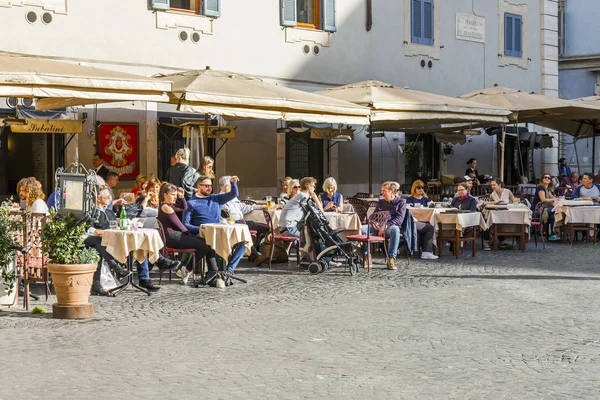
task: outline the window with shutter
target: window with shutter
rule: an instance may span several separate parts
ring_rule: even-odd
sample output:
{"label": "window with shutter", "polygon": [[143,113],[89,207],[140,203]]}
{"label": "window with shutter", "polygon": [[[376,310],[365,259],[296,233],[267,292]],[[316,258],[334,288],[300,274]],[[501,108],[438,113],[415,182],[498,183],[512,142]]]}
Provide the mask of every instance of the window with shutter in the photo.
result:
{"label": "window with shutter", "polygon": [[281,25],[286,26],[296,26],[297,22],[296,15],[297,10],[296,9],[297,5],[295,0],[280,0],[281,18]]}
{"label": "window with shutter", "polygon": [[314,29],[319,29],[320,17],[320,12],[321,0],[296,0],[297,26],[302,27]]}
{"label": "window with shutter", "polygon": [[203,3],[203,13],[205,16],[217,18],[220,16],[221,6],[221,0],[204,0]]}
{"label": "window with shutter", "polygon": [[515,57],[522,57],[522,16],[506,13],[505,12],[504,21],[504,55]]}
{"label": "window with shutter", "polygon": [[411,41],[414,43],[429,45],[434,45],[434,9],[433,0],[411,0]]}
{"label": "window with shutter", "polygon": [[323,18],[322,29],[329,32],[334,32],[338,29],[336,28],[335,13],[335,0],[323,0]]}
{"label": "window with shutter", "polygon": [[159,10],[169,10],[170,6],[170,4],[169,0],[151,0],[151,8]]}
{"label": "window with shutter", "polygon": [[174,11],[192,13],[196,14],[200,14],[200,0],[170,0],[170,9]]}

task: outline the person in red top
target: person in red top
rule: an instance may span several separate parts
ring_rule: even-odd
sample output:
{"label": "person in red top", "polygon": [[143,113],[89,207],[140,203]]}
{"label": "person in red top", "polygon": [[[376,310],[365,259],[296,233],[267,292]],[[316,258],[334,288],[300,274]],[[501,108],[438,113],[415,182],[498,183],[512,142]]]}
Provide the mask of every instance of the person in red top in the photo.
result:
{"label": "person in red top", "polygon": [[[207,264],[210,271],[217,271],[216,252],[207,245],[203,238],[190,234],[188,230],[177,217],[177,213],[180,213],[187,209],[187,203],[184,197],[184,190],[168,183],[163,183],[160,189],[159,196],[161,203],[158,212],[158,219],[161,223],[165,231],[166,241],[166,246],[174,248],[191,248],[196,249],[195,255],[197,264],[207,255],[208,260]],[[187,270],[186,266],[182,266],[182,281],[186,285],[191,271]]]}

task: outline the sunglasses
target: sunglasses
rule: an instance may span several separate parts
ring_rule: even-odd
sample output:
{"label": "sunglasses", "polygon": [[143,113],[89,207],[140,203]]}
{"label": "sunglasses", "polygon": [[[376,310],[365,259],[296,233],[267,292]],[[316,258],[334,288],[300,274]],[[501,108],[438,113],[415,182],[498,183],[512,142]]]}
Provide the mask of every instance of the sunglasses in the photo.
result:
{"label": "sunglasses", "polygon": [[298,189],[301,187],[299,186],[293,186],[294,189]]}
{"label": "sunglasses", "polygon": [[424,186],[416,186],[416,189],[424,189]]}
{"label": "sunglasses", "polygon": [[551,176],[544,176],[543,179],[552,179]]}
{"label": "sunglasses", "polygon": [[211,187],[214,185],[210,184],[200,184],[200,186],[207,187]]}

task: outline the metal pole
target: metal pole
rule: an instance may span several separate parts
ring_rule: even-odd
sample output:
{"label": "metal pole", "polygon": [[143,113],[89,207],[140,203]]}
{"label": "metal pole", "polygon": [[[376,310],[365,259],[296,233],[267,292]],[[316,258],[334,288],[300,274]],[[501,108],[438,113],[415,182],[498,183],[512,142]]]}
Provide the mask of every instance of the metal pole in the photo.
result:
{"label": "metal pole", "polygon": [[593,132],[592,141],[592,172],[591,170],[592,176],[595,176],[595,165],[596,147],[596,137],[595,132]]}
{"label": "metal pole", "polygon": [[370,124],[369,127],[369,158],[368,162],[369,166],[369,186],[368,193],[372,193],[372,172],[373,174],[372,167],[372,163],[373,143],[372,145],[373,138],[372,136],[373,132],[372,128],[372,124]]}
{"label": "metal pole", "polygon": [[504,162],[505,142],[505,127],[503,124],[502,126],[500,150],[499,171],[498,177],[499,175],[500,180],[504,181]]}

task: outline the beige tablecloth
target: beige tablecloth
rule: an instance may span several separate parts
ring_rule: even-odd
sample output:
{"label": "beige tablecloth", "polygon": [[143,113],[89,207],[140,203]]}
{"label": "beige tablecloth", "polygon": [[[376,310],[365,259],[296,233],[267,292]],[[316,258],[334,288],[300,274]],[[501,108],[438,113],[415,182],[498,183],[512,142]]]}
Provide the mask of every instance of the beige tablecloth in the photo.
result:
{"label": "beige tablecloth", "polygon": [[246,256],[251,254],[252,238],[248,226],[244,224],[203,224],[200,228],[200,237],[203,237],[208,245],[224,260],[228,260],[233,245],[242,241],[246,241]]}
{"label": "beige tablecloth", "polygon": [[[244,215],[244,219],[247,221],[252,221],[258,223],[267,224],[264,217],[263,210],[254,210],[249,213]],[[279,221],[281,213],[281,210],[269,210],[270,215],[275,229],[279,226]]]}
{"label": "beige tablecloth", "polygon": [[455,229],[460,230],[470,227],[478,226],[485,231],[488,227],[481,213],[480,212],[466,213],[456,213],[440,212],[438,213],[434,213],[435,221],[435,229],[438,230],[438,223],[441,223],[445,225],[450,227],[455,224]]}
{"label": "beige tablecloth", "polygon": [[521,228],[520,225],[525,225],[525,232],[528,238],[529,235],[532,213],[530,209],[526,207],[517,207],[506,210],[501,210],[485,209],[483,213],[487,221],[487,225],[490,227],[494,224],[498,224],[498,233],[511,233],[520,232]]}
{"label": "beige tablecloth", "polygon": [[106,247],[108,253],[112,255],[118,262],[125,263],[129,254],[132,253],[135,260],[141,263],[148,257],[150,263],[155,263],[159,257],[159,251],[164,245],[157,230],[153,229],[139,229],[136,231],[108,229],[104,231],[102,238],[102,245]]}
{"label": "beige tablecloth", "polygon": [[595,224],[600,224],[600,207],[596,206],[584,206],[572,207],[560,205],[554,208],[555,214],[555,227],[570,223]]}

